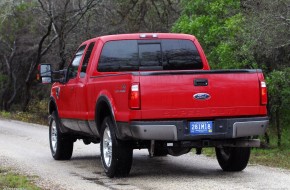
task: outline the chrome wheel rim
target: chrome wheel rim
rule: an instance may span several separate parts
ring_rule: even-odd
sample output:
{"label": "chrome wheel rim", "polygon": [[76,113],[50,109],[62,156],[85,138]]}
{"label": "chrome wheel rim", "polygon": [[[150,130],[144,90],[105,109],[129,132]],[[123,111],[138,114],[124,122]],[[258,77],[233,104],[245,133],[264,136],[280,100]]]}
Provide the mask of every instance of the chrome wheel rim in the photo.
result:
{"label": "chrome wheel rim", "polygon": [[104,161],[107,167],[110,167],[112,160],[112,140],[110,130],[108,126],[107,126],[104,132],[103,139],[103,145],[102,150],[103,148],[103,153]]}
{"label": "chrome wheel rim", "polygon": [[51,126],[51,135],[50,133],[51,137],[51,144],[53,152],[55,153],[57,148],[57,132],[56,123],[53,119]]}

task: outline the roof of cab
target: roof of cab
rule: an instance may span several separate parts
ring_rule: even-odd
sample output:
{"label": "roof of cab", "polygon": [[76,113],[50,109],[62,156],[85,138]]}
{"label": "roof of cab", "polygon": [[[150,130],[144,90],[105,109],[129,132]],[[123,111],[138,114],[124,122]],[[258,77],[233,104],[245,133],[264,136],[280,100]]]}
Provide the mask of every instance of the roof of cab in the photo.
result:
{"label": "roof of cab", "polygon": [[162,39],[182,39],[193,40],[193,41],[196,39],[195,36],[187,34],[169,33],[133,33],[131,34],[123,34],[107,35],[98,37],[85,41],[83,44],[91,42],[91,41],[95,41],[99,39],[104,42],[118,40],[142,40],[157,39],[155,40]]}

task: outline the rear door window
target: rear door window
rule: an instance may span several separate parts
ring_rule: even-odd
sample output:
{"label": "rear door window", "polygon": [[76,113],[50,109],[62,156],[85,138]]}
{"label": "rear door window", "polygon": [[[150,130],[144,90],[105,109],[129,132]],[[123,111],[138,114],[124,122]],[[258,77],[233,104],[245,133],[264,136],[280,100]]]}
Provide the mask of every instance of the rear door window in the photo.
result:
{"label": "rear door window", "polygon": [[124,40],[122,41],[111,41],[106,43],[103,48],[99,62],[98,67],[98,71],[104,72],[125,71],[135,71],[139,69],[137,42],[136,40]]}
{"label": "rear door window", "polygon": [[110,41],[105,44],[102,51],[98,66],[98,71],[103,72],[131,71],[153,70],[185,70],[202,69],[203,65],[199,54],[196,47],[192,41],[188,40],[171,40],[132,40]]}
{"label": "rear door window", "polygon": [[86,76],[87,68],[91,55],[93,49],[95,44],[95,42],[94,42],[90,43],[90,44],[86,52],[83,62],[81,69],[80,78],[84,78]]}

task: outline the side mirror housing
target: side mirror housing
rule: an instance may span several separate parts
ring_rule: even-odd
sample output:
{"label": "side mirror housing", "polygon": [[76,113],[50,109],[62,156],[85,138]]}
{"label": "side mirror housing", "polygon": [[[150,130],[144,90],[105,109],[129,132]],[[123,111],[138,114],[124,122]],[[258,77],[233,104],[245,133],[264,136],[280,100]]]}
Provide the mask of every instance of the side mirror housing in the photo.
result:
{"label": "side mirror housing", "polygon": [[[51,64],[40,64],[38,67],[38,69],[37,80],[41,82],[43,84],[50,84],[54,82],[66,83],[66,77],[67,69],[60,70],[58,71],[52,71],[51,68]],[[60,77],[62,78],[59,78]]]}
{"label": "side mirror housing", "polygon": [[51,65],[49,64],[40,64],[39,67],[40,78],[39,76],[37,77],[41,79],[40,80],[41,82],[41,83],[45,84],[49,84],[53,82],[52,77]]}

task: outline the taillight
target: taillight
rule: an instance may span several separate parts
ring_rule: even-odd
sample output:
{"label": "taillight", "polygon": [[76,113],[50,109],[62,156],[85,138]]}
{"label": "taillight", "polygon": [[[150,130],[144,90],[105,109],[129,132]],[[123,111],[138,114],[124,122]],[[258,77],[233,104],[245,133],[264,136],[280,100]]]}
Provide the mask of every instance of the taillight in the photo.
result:
{"label": "taillight", "polygon": [[129,97],[129,107],[132,109],[140,109],[140,103],[141,105],[140,98],[141,98],[140,95],[140,88],[139,83],[134,83],[131,85],[131,89]]}
{"label": "taillight", "polygon": [[260,81],[260,89],[261,103],[262,105],[266,105],[268,100],[267,97],[267,91],[266,82],[264,81]]}

